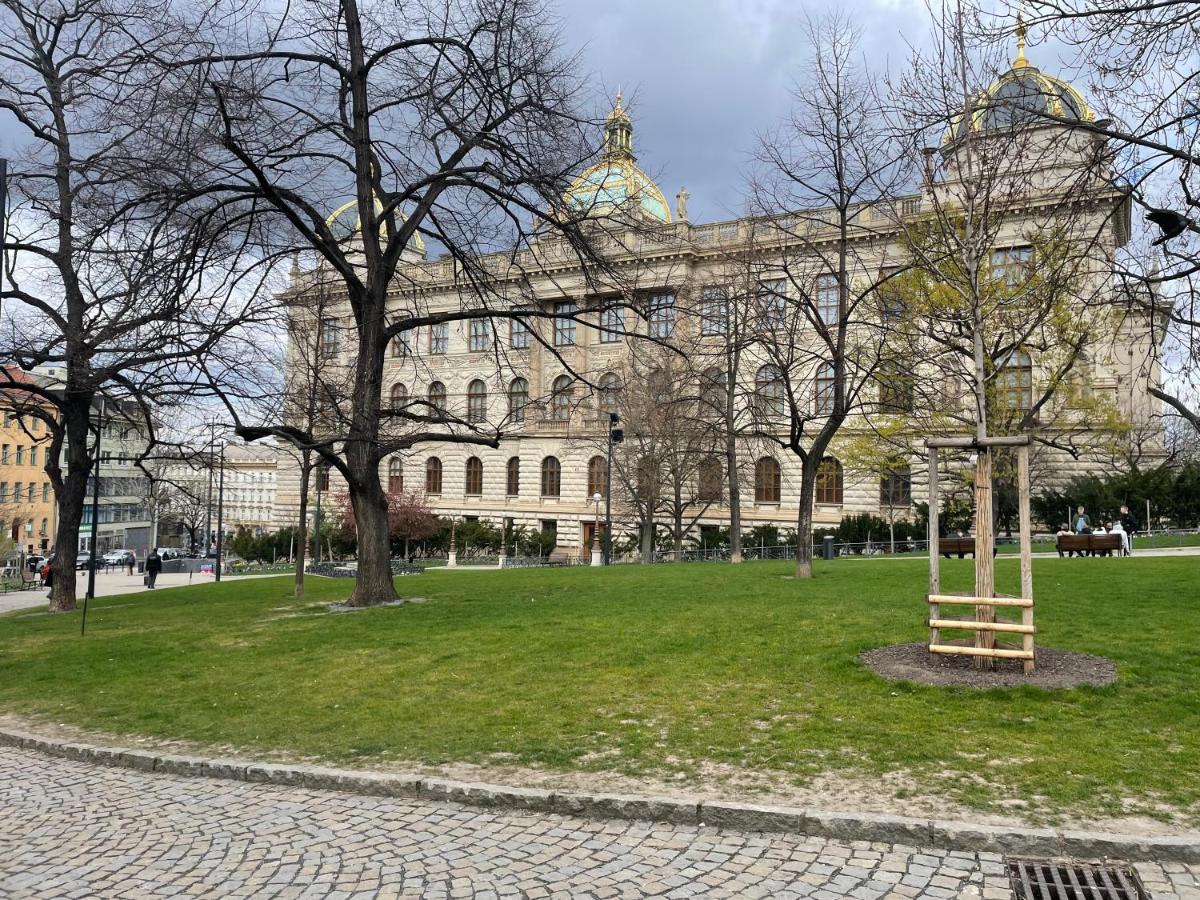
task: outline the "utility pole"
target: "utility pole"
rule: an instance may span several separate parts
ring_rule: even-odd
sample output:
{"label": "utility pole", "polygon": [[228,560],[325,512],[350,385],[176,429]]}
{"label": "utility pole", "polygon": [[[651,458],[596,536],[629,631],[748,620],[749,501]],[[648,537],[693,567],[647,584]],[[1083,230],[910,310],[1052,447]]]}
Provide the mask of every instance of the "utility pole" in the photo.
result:
{"label": "utility pole", "polygon": [[100,399],[100,407],[97,425],[93,464],[93,483],[92,514],[87,589],[85,593],[84,604],[81,620],[81,637],[85,634],[88,602],[94,596],[97,558],[99,500],[100,486],[100,464],[102,435],[104,426],[105,399],[102,395]]}
{"label": "utility pole", "polygon": [[225,445],[222,443],[220,453],[220,469],[218,493],[216,548],[216,557],[214,569],[214,582],[220,582],[222,573],[223,545],[223,496],[224,474],[224,453]]}

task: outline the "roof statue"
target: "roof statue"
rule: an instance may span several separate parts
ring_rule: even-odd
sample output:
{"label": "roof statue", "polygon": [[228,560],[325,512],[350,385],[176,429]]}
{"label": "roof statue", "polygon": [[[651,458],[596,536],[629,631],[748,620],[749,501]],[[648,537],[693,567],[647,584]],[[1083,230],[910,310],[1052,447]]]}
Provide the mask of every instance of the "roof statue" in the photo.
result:
{"label": "roof statue", "polygon": [[685,186],[681,188],[676,197],[676,219],[682,222],[688,222],[688,213],[687,206],[690,195]]}
{"label": "roof statue", "polygon": [[618,214],[664,223],[671,223],[671,213],[666,198],[650,177],[638,167],[632,149],[632,121],[623,106],[622,94],[618,89],[613,108],[606,118],[604,144],[601,160],[578,176],[564,194],[563,203],[567,210],[587,216],[606,217]]}
{"label": "roof statue", "polygon": [[976,98],[969,115],[956,116],[944,140],[948,143],[971,131],[980,132],[1014,128],[1048,121],[1052,118],[1074,122],[1090,122],[1095,118],[1082,95],[1069,83],[1047,74],[1030,64],[1025,54],[1026,26],[1018,16],[1016,31],[1017,53],[1009,69]]}

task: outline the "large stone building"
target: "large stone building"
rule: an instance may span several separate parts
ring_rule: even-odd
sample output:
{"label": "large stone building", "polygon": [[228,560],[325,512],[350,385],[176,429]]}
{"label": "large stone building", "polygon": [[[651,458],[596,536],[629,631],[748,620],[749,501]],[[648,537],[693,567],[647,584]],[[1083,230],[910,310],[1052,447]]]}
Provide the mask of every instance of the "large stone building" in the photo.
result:
{"label": "large stone building", "polygon": [[[604,158],[579,176],[564,199],[564,209],[585,211],[604,222],[603,250],[614,271],[635,272],[637,301],[628,308],[610,303],[562,241],[549,235],[530,249],[485,259],[485,267],[511,286],[512,303],[560,318],[478,319],[424,328],[391,353],[384,384],[394,406],[420,397],[431,408],[450,408],[469,422],[502,423],[499,449],[432,442],[390,459],[380,471],[387,484],[422,488],[439,514],[556,530],[559,547],[572,554],[588,546],[596,508],[591,497],[603,488],[603,451],[610,409],[620,409],[620,379],[637,376],[635,332],[683,345],[692,360],[720,356],[725,296],[712,286],[730,283],[731,261],[753,260],[760,280],[787,254],[803,253],[839,236],[810,209],[803,235],[776,226],[788,213],[707,223],[689,222],[684,191],[677,198],[674,214],[662,192],[636,163],[632,150],[633,126],[619,99],[607,122]],[[856,274],[883,271],[906,258],[900,230],[933,208],[944,209],[962,182],[961,138],[967,131],[1009,144],[1021,134],[1035,160],[1004,175],[1022,180],[1025,201],[997,232],[992,266],[1029,266],[1029,232],[1069,202],[1077,230],[1091,232],[1091,265],[1078,290],[1092,302],[1112,294],[1112,256],[1129,238],[1128,200],[1103,170],[1103,147],[1085,132],[1013,112],[1011,98],[1034,103],[1061,119],[1087,121],[1092,114],[1076,89],[1031,67],[1022,52],[971,113],[955,122],[939,152],[942,181],[927,179],[885,207],[864,208],[853,227]],[[1151,328],[1135,314],[1089,342],[1072,376],[1090,400],[1100,399],[1154,444],[1157,409],[1146,391],[1158,378]],[[888,497],[880,473],[852,471],[836,459],[846,439],[870,433],[866,403],[834,442],[815,493],[815,525],[834,524],[847,514],[880,511],[884,502],[908,512],[923,475],[915,455],[899,492]],[[797,458],[768,443],[748,441],[743,449],[742,526],[795,524],[801,482]],[[413,246],[394,300],[397,309],[459,309],[461,304],[459,269],[451,259],[425,260],[423,247]],[[1024,411],[1052,375],[1033,349],[1012,354],[996,384],[1013,407]],[[276,525],[289,524],[297,514],[298,469],[280,460]],[[690,513],[693,540],[700,527],[727,524],[728,510],[720,488]],[[740,369],[743,403],[756,403],[766,356],[751,347]],[[1101,460],[1053,450],[1043,462],[1049,477],[1063,478]],[[305,296],[323,276],[318,272],[294,273],[293,296]],[[629,503],[617,503],[615,530],[631,531],[637,518]],[[320,331],[336,335],[348,310],[328,308]],[[1069,438],[1074,447],[1098,445],[1080,424]],[[809,376],[819,414],[822,373]],[[347,348],[337,346],[326,363],[332,372]]]}
{"label": "large stone building", "polygon": [[[49,430],[40,419],[25,412],[22,407],[31,402],[29,397],[23,394],[12,398],[12,404],[7,404],[0,398],[2,421],[0,425],[0,522],[4,526],[0,540],[11,540],[14,550],[25,554],[46,553],[53,542],[56,519],[56,506],[50,482],[44,468],[46,447],[50,440]],[[13,381],[33,380],[31,375],[9,367],[5,376]]]}

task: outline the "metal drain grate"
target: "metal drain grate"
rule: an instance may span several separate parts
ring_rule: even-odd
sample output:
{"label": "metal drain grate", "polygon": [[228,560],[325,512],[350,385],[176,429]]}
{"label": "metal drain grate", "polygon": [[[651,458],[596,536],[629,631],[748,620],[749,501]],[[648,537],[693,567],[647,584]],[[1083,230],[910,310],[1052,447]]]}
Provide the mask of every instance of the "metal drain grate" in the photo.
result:
{"label": "metal drain grate", "polygon": [[1106,865],[1056,860],[1010,859],[1008,863],[1010,881],[1016,900],[1150,900],[1132,867],[1126,865]]}

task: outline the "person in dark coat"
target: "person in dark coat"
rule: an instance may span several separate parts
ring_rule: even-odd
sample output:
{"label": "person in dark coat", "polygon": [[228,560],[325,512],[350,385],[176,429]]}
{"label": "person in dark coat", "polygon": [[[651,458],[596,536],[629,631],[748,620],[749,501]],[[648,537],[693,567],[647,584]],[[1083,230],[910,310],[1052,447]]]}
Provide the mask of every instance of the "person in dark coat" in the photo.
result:
{"label": "person in dark coat", "polygon": [[156,549],[152,549],[145,563],[145,571],[147,578],[147,585],[149,589],[153,589],[158,575],[162,569],[162,559]]}

